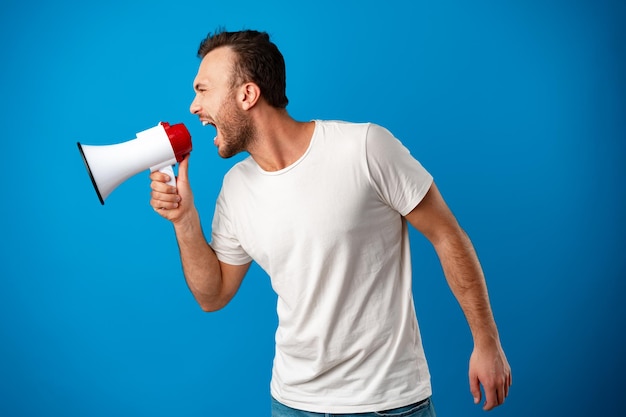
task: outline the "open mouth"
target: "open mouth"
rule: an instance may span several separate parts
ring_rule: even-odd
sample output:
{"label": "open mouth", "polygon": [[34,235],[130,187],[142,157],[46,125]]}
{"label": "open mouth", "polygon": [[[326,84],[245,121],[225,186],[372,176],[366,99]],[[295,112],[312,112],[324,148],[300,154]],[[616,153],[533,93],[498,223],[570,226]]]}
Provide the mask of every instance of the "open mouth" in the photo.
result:
{"label": "open mouth", "polygon": [[216,131],[216,135],[213,140],[213,141],[216,146],[218,145],[218,141],[217,128],[215,124],[215,123],[207,121],[208,120],[201,120],[202,125],[205,126],[212,126]]}

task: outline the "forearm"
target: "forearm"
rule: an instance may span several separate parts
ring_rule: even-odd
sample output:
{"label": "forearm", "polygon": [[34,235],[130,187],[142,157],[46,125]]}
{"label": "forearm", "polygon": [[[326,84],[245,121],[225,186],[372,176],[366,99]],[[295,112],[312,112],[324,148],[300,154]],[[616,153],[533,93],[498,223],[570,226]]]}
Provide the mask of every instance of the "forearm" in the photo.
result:
{"label": "forearm", "polygon": [[221,308],[225,304],[222,300],[223,284],[220,264],[213,250],[207,242],[203,232],[197,211],[194,209],[186,218],[174,223],[174,227],[179,248],[182,266],[187,285],[201,307],[206,311],[213,311]]}
{"label": "forearm", "polygon": [[482,269],[472,243],[466,233],[459,226],[434,245],[440,259],[445,276],[452,291],[461,306],[469,325],[475,344],[499,344],[499,336],[491,308],[486,284]]}

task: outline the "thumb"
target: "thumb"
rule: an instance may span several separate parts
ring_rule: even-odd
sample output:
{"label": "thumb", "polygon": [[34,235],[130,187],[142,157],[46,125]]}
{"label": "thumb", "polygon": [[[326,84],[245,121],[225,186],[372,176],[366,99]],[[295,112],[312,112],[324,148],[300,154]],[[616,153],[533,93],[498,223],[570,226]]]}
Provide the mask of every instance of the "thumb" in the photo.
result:
{"label": "thumb", "polygon": [[178,176],[177,181],[178,181],[188,182],[188,166],[189,162],[190,154],[187,154],[184,158],[179,164],[178,171]]}

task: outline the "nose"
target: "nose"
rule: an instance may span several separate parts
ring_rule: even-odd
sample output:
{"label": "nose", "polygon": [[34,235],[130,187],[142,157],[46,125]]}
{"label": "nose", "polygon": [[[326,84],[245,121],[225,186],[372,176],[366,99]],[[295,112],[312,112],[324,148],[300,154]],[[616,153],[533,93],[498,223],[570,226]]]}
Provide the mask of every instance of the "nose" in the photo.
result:
{"label": "nose", "polygon": [[190,112],[195,115],[200,113],[201,109],[201,107],[199,103],[198,104],[197,95],[192,102],[190,106]]}

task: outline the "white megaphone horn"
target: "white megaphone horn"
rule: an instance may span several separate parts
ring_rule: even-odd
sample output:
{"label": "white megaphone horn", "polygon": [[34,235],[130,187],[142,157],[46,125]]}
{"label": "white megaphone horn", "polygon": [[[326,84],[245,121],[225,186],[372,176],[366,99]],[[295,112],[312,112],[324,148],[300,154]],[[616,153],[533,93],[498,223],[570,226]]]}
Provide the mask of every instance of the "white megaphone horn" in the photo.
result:
{"label": "white megaphone horn", "polygon": [[156,126],[138,133],[135,139],[117,144],[100,146],[82,145],[78,142],[77,144],[101,204],[117,186],[132,176],[147,169],[154,171],[158,170],[167,174],[170,178],[169,185],[177,185],[173,170],[173,165],[181,161],[192,149],[191,137],[186,127],[182,123],[171,125],[166,122],[161,122]]}

